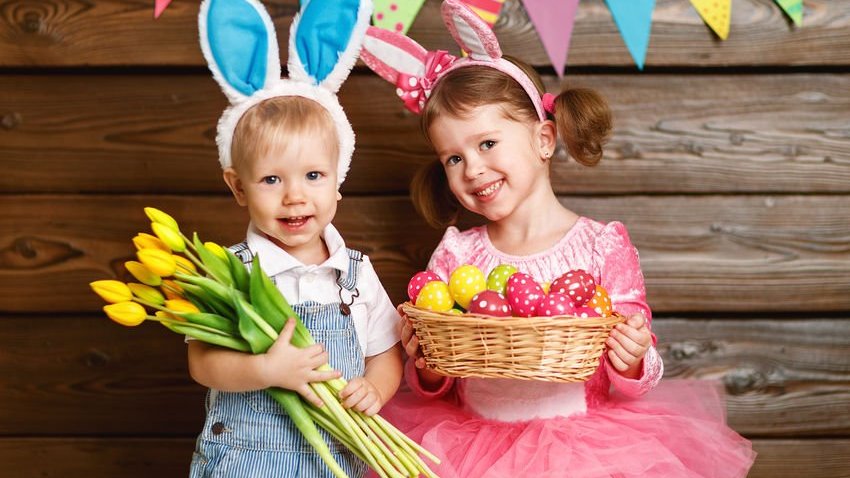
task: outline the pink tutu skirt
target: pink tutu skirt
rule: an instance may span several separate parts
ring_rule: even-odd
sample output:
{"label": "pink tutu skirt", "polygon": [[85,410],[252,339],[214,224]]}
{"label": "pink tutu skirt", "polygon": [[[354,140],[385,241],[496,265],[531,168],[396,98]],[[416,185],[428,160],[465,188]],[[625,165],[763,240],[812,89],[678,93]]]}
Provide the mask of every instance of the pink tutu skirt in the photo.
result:
{"label": "pink tutu skirt", "polygon": [[407,390],[402,391],[380,412],[383,416],[442,460],[442,464],[431,467],[441,478],[533,478],[674,477],[745,477],[755,458],[750,442],[725,425],[725,409],[719,384],[696,380],[663,381],[656,389],[636,400],[613,395],[604,405],[568,418],[539,419],[520,422],[502,422],[485,419],[462,409],[449,401],[424,399]]}

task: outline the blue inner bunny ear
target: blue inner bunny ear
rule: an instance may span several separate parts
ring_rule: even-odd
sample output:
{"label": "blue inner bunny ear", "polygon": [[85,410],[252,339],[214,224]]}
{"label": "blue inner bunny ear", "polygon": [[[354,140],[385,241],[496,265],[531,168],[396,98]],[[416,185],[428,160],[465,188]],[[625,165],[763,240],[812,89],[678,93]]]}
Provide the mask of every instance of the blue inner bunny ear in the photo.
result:
{"label": "blue inner bunny ear", "polygon": [[296,51],[307,74],[313,78],[316,84],[321,83],[331,72],[339,60],[340,54],[346,50],[357,20],[359,0],[337,0],[333,1],[301,0],[302,9],[295,40]]}
{"label": "blue inner bunny ear", "polygon": [[223,77],[234,89],[247,96],[263,88],[266,80],[269,40],[268,27],[255,7],[243,0],[211,0],[207,21],[207,33],[211,53]]}

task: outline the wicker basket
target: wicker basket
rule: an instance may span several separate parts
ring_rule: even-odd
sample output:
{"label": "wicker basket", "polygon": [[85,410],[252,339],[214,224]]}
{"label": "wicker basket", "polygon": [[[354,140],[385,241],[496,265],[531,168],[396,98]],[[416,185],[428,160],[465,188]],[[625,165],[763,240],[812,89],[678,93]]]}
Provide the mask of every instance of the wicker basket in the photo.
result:
{"label": "wicker basket", "polygon": [[474,314],[455,315],[418,308],[408,302],[401,306],[413,325],[428,368],[446,376],[507,378],[561,382],[582,382],[590,378],[598,367],[604,344],[613,326],[625,319],[619,314],[608,317],[579,318],[570,316],[546,317],[493,317]]}

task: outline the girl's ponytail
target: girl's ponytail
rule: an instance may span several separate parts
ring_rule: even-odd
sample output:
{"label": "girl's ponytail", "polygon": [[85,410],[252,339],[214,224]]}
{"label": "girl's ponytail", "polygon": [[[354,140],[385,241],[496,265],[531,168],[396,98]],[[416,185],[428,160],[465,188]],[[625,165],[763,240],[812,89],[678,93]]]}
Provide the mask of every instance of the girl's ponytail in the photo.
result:
{"label": "girl's ponytail", "polygon": [[555,99],[554,115],[559,134],[566,145],[569,153],[576,161],[585,166],[592,166],[598,163],[603,153],[603,146],[610,134],[612,127],[612,121],[611,112],[606,100],[596,90],[585,88],[565,88]]}
{"label": "girl's ponytail", "polygon": [[440,230],[455,223],[462,208],[450,189],[443,165],[438,161],[434,160],[427,163],[418,170],[411,181],[410,196],[416,210],[426,221],[431,226]]}

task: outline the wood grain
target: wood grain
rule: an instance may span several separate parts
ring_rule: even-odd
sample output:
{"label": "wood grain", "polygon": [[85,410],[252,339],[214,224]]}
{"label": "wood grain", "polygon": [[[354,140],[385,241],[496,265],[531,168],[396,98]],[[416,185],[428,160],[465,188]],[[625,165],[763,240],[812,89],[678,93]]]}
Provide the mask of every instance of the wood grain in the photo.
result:
{"label": "wood grain", "polygon": [[[197,42],[197,2],[173,3],[157,21],[152,19],[153,6],[147,1],[105,0],[91,2],[68,0],[5,0],[0,11],[0,66],[147,65],[204,65]],[[725,41],[719,41],[687,2],[676,0],[658,0],[653,16],[652,35],[646,59],[647,66],[808,65],[837,65],[850,63],[850,2],[843,0],[806,0],[803,27],[794,27],[775,4],[768,0],[740,0],[733,2],[730,37]],[[603,0],[588,0],[581,3],[575,22],[568,61],[570,66],[600,65],[635,67],[620,35]],[[538,65],[551,64],[520,1],[509,0],[494,28],[505,52]],[[425,4],[408,34],[429,49],[457,50],[442,24],[439,14],[439,2],[432,1]],[[297,9],[296,0],[271,0],[264,2],[275,22],[280,43],[285,45],[292,17]]]}
{"label": "wood grain", "polygon": [[[0,436],[36,435],[121,436],[187,436],[198,432],[202,426],[204,389],[189,378],[186,363],[186,347],[181,338],[152,323],[131,329],[112,323],[104,315],[54,317],[12,315],[1,318],[4,333],[0,338],[0,383],[4,392],[0,396],[0,408],[5,412],[0,424]],[[812,437],[846,437],[850,432],[850,345],[850,320],[809,317],[794,320],[774,319],[753,320],[744,317],[736,319],[689,320],[676,318],[657,318],[653,324],[665,363],[665,380],[680,378],[718,380],[726,389],[729,424],[738,432],[753,437],[775,438]]]}
{"label": "wood grain", "polygon": [[[810,74],[782,75],[717,75],[576,75],[569,84],[598,88],[609,99],[615,118],[615,131],[602,162],[595,168],[580,167],[559,150],[552,167],[553,187],[562,194],[754,192],[850,192],[850,135],[846,112],[850,110],[850,75]],[[0,191],[15,192],[184,194],[224,192],[214,139],[216,122],[226,104],[222,94],[208,75],[153,75],[0,75],[0,166],[6,173],[0,177]],[[370,194],[405,193],[416,168],[435,159],[420,133],[418,117],[405,113],[390,84],[365,73],[348,80],[340,97],[358,135],[358,148],[343,193]],[[548,77],[548,90],[558,91],[555,79]]]}

